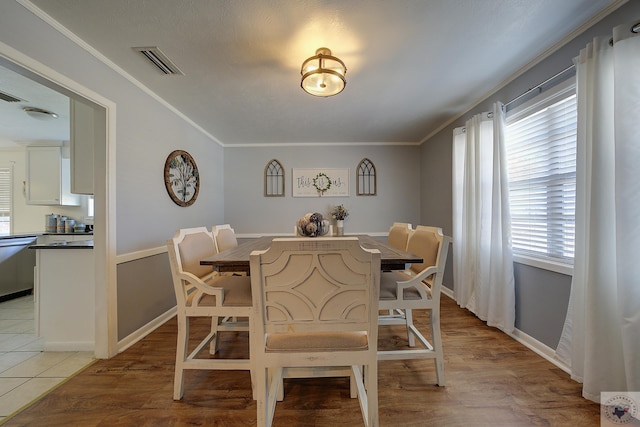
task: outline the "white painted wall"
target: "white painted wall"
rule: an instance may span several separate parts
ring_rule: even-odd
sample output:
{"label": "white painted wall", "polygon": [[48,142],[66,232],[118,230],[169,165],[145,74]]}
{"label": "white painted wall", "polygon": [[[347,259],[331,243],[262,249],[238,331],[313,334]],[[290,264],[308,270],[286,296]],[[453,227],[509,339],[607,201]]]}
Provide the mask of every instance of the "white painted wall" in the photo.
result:
{"label": "white painted wall", "polygon": [[53,213],[66,216],[79,222],[85,222],[86,202],[89,196],[81,196],[82,202],[82,206],[49,206],[27,205],[24,190],[24,183],[26,179],[26,156],[24,148],[18,147],[14,149],[4,149],[0,150],[0,166],[13,166],[13,214],[12,221],[14,234],[27,233],[41,233],[45,231],[45,215]]}

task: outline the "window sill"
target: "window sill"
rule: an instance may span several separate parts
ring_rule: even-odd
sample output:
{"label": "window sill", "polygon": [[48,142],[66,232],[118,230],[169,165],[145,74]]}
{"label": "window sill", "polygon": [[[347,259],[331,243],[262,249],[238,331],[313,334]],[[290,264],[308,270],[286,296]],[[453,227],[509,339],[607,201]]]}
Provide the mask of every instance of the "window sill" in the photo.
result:
{"label": "window sill", "polygon": [[547,259],[538,258],[530,256],[518,254],[513,253],[514,262],[535,267],[538,268],[555,272],[571,276],[573,275],[573,265]]}

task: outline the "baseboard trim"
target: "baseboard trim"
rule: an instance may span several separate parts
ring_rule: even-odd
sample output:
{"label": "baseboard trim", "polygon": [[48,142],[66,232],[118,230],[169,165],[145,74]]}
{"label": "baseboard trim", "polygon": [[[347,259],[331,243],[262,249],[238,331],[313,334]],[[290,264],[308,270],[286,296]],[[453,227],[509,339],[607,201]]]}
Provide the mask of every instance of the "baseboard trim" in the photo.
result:
{"label": "baseboard trim", "polygon": [[95,342],[77,341],[79,342],[45,342],[43,346],[43,351],[60,352],[69,352],[73,351],[94,352],[95,346]]}
{"label": "baseboard trim", "polygon": [[118,342],[118,353],[123,352],[161,326],[170,319],[175,316],[178,308],[174,307],[173,308],[164,313]]}
{"label": "baseboard trim", "polygon": [[514,329],[513,333],[508,335],[556,366],[571,376],[571,369],[565,364],[557,359],[555,355],[555,350],[542,343],[529,335],[517,329]]}

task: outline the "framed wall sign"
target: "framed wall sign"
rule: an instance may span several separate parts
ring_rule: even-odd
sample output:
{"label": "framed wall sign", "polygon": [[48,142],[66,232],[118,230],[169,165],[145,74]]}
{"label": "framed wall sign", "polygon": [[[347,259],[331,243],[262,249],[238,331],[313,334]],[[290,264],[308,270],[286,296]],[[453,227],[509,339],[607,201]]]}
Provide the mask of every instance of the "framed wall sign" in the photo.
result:
{"label": "framed wall sign", "polygon": [[181,150],[175,150],[166,159],[164,170],[164,176],[165,186],[170,197],[177,204],[184,207],[192,205],[196,201],[199,191],[199,173],[195,162],[191,155],[185,151]]}
{"label": "framed wall sign", "polygon": [[294,168],[292,171],[292,193],[293,197],[340,197],[349,196],[349,169],[332,169],[322,168],[308,169]]}

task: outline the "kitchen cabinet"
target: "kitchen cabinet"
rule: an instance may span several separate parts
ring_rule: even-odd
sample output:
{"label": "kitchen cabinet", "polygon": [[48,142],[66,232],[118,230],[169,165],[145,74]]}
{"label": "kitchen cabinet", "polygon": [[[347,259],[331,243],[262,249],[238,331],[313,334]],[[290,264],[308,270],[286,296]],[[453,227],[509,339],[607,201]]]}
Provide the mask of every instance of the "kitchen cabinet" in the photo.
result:
{"label": "kitchen cabinet", "polygon": [[93,351],[95,346],[95,285],[93,248],[78,242],[63,246],[54,245],[45,248],[31,247],[36,253],[36,266],[34,270],[35,294],[35,324],[37,336],[42,337],[45,351]]}
{"label": "kitchen cabinet", "polygon": [[36,235],[26,235],[24,236],[10,236],[0,238],[0,297],[8,297],[14,294],[20,294],[33,289],[34,285],[33,270],[35,263],[35,253],[27,248],[36,241]]}
{"label": "kitchen cabinet", "polygon": [[76,206],[80,205],[80,196],[70,192],[70,159],[62,156],[62,147],[42,147],[30,146],[26,148],[26,172],[27,176],[26,185],[26,192],[27,204],[34,205],[55,205]]}
{"label": "kitchen cabinet", "polygon": [[96,129],[95,110],[90,106],[78,101],[72,99],[70,102],[70,121],[71,177],[71,192],[77,194],[82,194],[93,195],[94,148],[96,133]]}

